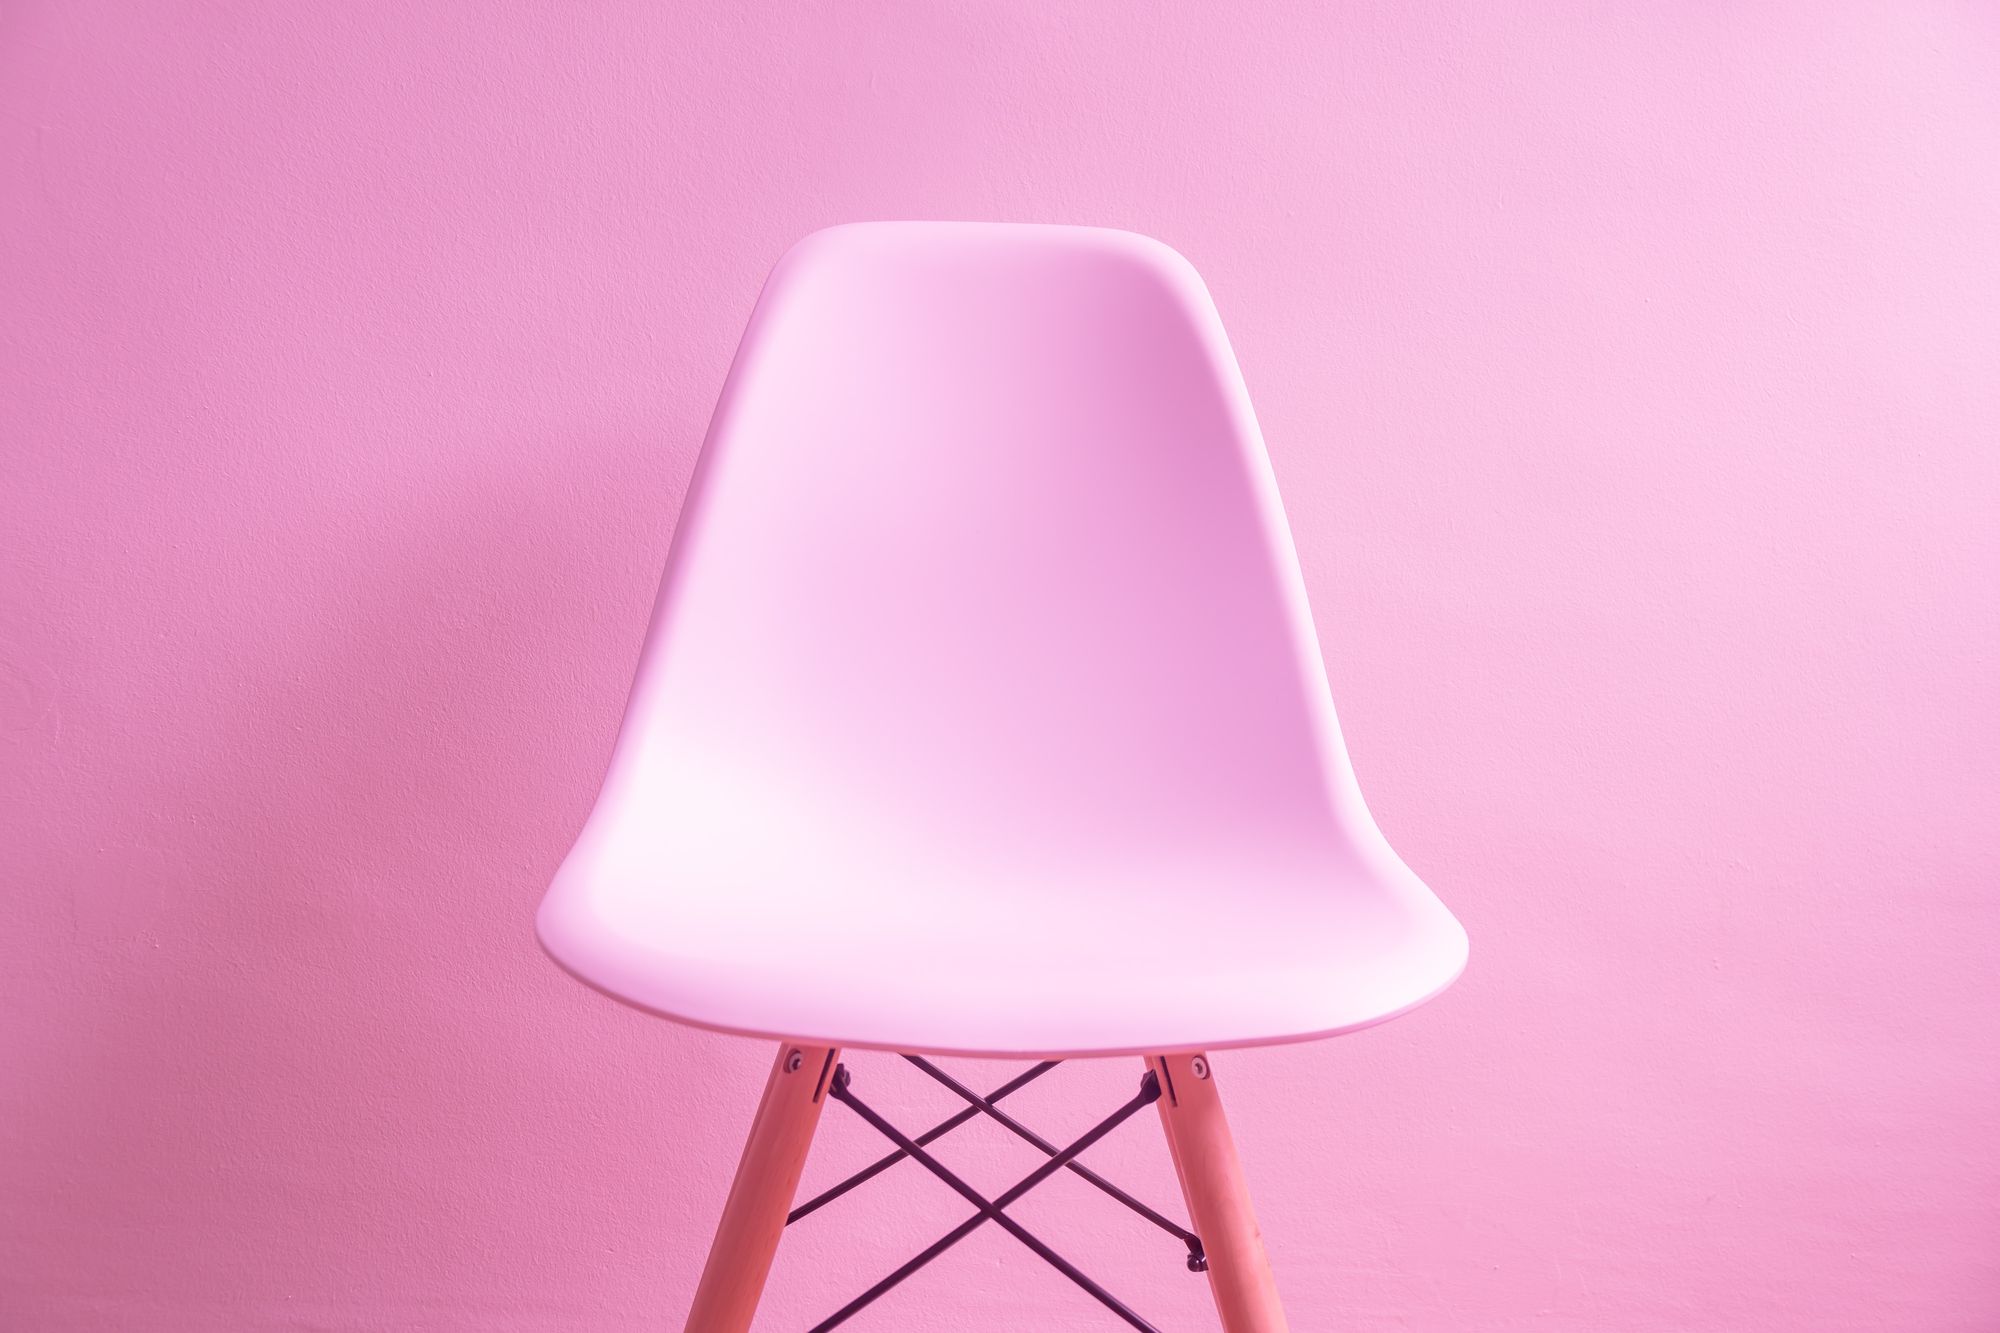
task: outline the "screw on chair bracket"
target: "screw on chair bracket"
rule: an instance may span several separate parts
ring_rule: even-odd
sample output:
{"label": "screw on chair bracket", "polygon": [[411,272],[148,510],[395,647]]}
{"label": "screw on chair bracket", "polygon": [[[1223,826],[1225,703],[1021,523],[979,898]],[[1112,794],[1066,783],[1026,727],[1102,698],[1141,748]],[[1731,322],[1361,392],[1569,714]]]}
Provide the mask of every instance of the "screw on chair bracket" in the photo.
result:
{"label": "screw on chair bracket", "polygon": [[[1162,1094],[1159,1079],[1150,1068],[1142,1078],[1138,1093],[1065,1148],[1057,1148],[997,1108],[995,1104],[1056,1066],[1057,1061],[1044,1061],[982,1098],[923,1057],[905,1055],[905,1059],[968,1103],[967,1108],[912,1139],[853,1094],[849,1072],[844,1064],[835,1066],[827,1092],[896,1145],[896,1150],[791,1212],[786,1222],[797,1221],[904,1158],[912,1158],[973,1206],[977,1212],[810,1330],[819,1333],[835,1328],[988,1221],[994,1222],[1134,1328],[1156,1333],[1155,1328],[1007,1214],[1004,1210],[1059,1171],[1068,1169],[1184,1243],[1188,1248],[1187,1268],[1195,1273],[1207,1270],[1201,1240],[1074,1159]],[[982,1113],[1049,1156],[1047,1162],[989,1201],[925,1150],[925,1146]]]}

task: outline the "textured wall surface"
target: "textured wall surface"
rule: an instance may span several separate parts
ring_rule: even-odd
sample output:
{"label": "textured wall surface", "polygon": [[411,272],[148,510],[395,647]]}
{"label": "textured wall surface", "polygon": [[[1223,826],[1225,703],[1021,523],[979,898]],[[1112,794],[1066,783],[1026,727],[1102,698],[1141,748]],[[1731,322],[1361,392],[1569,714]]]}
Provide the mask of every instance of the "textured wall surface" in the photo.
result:
{"label": "textured wall surface", "polygon": [[[1290,509],[1351,750],[1384,829],[1470,928],[1471,971],[1430,1009],[1351,1039],[1217,1060],[1277,1266],[1299,1330],[1989,1330],[2000,1324],[2000,611],[2000,16],[1983,4],[1557,7],[1155,6],[187,3],[20,0],[0,18],[0,1330],[602,1332],[678,1326],[770,1052],[640,1017],[568,981],[537,953],[531,913],[601,775],[693,452],[764,270],[799,235],[835,220],[944,217],[1093,222],[1157,234],[1201,268],[1234,338]],[[946,1192],[906,1167],[787,1241],[763,1327],[807,1324],[962,1214]],[[991,1228],[856,1322],[857,1329],[1103,1328],[1102,1312]],[[1169,1328],[1211,1327],[1202,1285],[1144,1225],[1060,1181],[1023,1213]],[[1138,1077],[1122,1062],[1065,1068],[1020,1100],[1052,1136],[1084,1126]],[[1175,1193],[1155,1126],[1137,1120],[1092,1156],[1160,1202]],[[882,1057],[860,1057],[856,1076],[909,1121],[945,1104]],[[948,1159],[994,1188],[1026,1166],[1017,1144],[968,1131]],[[874,1151],[868,1131],[833,1111],[808,1183]]]}

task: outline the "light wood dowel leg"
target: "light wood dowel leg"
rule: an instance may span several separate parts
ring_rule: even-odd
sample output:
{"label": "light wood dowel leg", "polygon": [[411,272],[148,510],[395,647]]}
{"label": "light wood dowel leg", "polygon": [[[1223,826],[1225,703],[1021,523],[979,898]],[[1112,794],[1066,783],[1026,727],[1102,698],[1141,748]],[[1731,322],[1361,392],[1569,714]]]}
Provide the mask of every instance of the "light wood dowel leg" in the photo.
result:
{"label": "light wood dowel leg", "polygon": [[1200,1237],[1208,1259],[1208,1278],[1225,1333],[1286,1333],[1287,1325],[1207,1057],[1200,1055],[1149,1056],[1148,1064],[1160,1078],[1162,1094],[1158,1103],[1169,1146],[1195,1232]]}
{"label": "light wood dowel leg", "polygon": [[748,1137],[685,1327],[688,1333],[748,1333],[793,1201],[838,1054],[836,1049],[789,1043],[780,1048]]}

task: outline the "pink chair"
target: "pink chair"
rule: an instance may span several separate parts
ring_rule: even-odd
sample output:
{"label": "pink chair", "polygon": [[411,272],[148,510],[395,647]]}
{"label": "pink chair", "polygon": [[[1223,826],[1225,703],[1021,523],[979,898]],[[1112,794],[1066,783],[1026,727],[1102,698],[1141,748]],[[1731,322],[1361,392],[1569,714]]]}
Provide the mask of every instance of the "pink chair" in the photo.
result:
{"label": "pink chair", "polygon": [[[1010,1231],[1137,1328],[1150,1326],[1005,1214],[1006,1206],[1059,1169],[1081,1173],[1185,1242],[1231,1333],[1285,1327],[1206,1052],[1341,1034],[1399,1015],[1443,990],[1464,966],[1464,930],[1387,845],[1364,805],[1343,749],[1293,549],[1252,409],[1216,312],[1194,269],[1165,245],[1126,232],[1053,226],[895,223],[834,227],[797,244],[771,274],[730,372],[682,515],[612,764],[593,813],[540,908],[539,935],[559,964],[609,994],[677,1021],[780,1043],[686,1328],[747,1330],[789,1213],[798,1181],[823,1102],[840,1099],[881,1130],[897,1151],[829,1196],[907,1155],[960,1191],[975,1211],[965,1224],[816,1327],[831,1328],[987,1220]],[[1048,1145],[994,1104],[1062,1057],[1143,1055],[1140,1093],[1075,1145]],[[1124,1118],[1156,1101],[1192,1220],[1184,1229],[1089,1172],[1076,1156]],[[960,1117],[913,1138],[868,1108],[837,1059],[843,1046],[905,1053],[968,1103]],[[1050,1160],[1013,1190],[988,1200],[952,1175],[922,1145],[980,1113],[1039,1145]],[[1043,1063],[984,1097],[952,1080],[923,1054],[1026,1057]]]}

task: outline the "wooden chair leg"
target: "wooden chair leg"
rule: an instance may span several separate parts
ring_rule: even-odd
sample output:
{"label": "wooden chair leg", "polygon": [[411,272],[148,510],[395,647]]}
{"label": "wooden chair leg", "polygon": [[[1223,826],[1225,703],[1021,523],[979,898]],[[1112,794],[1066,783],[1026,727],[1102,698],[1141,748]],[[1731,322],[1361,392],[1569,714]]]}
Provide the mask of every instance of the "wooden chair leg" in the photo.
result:
{"label": "wooden chair leg", "polygon": [[688,1333],[748,1333],[793,1201],[838,1054],[836,1049],[787,1043],[780,1048],[754,1120],[685,1327]]}
{"label": "wooden chair leg", "polygon": [[1208,1061],[1204,1055],[1149,1056],[1148,1064],[1159,1078],[1162,1095],[1157,1103],[1191,1220],[1207,1256],[1211,1289],[1225,1333],[1285,1333],[1288,1328]]}

